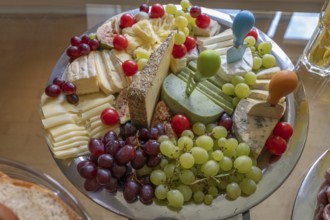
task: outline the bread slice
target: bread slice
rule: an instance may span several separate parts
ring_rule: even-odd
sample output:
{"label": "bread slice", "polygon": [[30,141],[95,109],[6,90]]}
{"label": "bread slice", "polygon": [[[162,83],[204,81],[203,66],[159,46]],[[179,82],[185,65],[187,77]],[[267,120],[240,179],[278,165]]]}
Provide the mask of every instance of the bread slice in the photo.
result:
{"label": "bread slice", "polygon": [[58,197],[54,193],[47,189],[43,187],[33,183],[14,179],[1,172],[0,173],[0,203],[12,210],[15,214],[21,220],[35,220],[39,219],[56,220],[76,220],[81,219],[75,212]]}

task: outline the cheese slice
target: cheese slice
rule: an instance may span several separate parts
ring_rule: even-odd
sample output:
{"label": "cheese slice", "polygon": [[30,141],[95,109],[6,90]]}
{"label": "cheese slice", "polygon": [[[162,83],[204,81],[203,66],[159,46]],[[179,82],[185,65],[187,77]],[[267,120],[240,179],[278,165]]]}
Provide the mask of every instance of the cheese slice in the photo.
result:
{"label": "cheese slice", "polygon": [[100,93],[96,93],[85,95],[80,97],[79,104],[76,106],[74,107],[80,112],[84,112],[97,107],[106,103],[108,103],[113,106],[115,97],[112,95],[104,95],[103,93],[99,92]]}
{"label": "cheese slice", "polygon": [[115,90],[113,85],[111,84],[105,64],[103,61],[101,53],[97,51],[90,55],[93,56],[94,56],[95,64],[97,72],[97,76],[98,84],[101,90],[106,94],[111,94],[115,93]]}
{"label": "cheese slice", "polygon": [[122,51],[112,50],[110,53],[110,58],[112,62],[113,67],[114,66],[122,80],[123,84],[124,82],[125,87],[131,83],[132,81],[132,77],[127,77],[124,73],[121,65],[124,61],[128,60],[132,60],[132,56],[124,51]]}
{"label": "cheese slice", "polygon": [[76,125],[77,124],[62,124],[64,125],[60,125],[56,127],[48,129],[49,132],[52,136],[54,138],[71,131],[80,131],[84,130],[84,127]]}
{"label": "cheese slice", "polygon": [[266,79],[268,80],[264,79],[260,80],[257,79],[255,84],[250,87],[251,89],[262,90],[268,90],[269,88],[269,86],[270,80]]}
{"label": "cheese slice", "polygon": [[207,37],[212,36],[219,32],[219,31],[221,27],[218,23],[218,22],[212,19],[211,19],[209,27],[205,28],[200,28],[197,26],[193,27],[195,28],[194,30],[194,34],[197,36],[205,36]]}
{"label": "cheese slice", "polygon": [[55,157],[59,159],[65,159],[73,157],[75,157],[88,154],[89,153],[87,145],[81,145],[83,146],[78,146],[74,148],[70,148],[65,150],[57,151],[55,151],[53,152]]}
{"label": "cheese slice", "polygon": [[53,144],[55,142],[60,142],[71,138],[75,136],[88,136],[88,134],[87,130],[75,130],[73,131],[67,132],[61,135],[55,137],[51,137],[53,141],[52,140]]}
{"label": "cheese slice", "polygon": [[112,107],[109,103],[106,103],[97,107],[82,113],[81,114],[81,119],[80,117],[79,122],[82,122],[94,116],[98,115],[102,114],[101,113],[104,109]]}
{"label": "cheese slice", "polygon": [[159,97],[160,90],[163,82],[168,73],[169,70],[171,54],[174,42],[173,33],[171,33],[167,38],[158,48],[151,56],[149,60],[141,72],[136,76],[131,84],[128,89],[128,104],[130,112],[131,119],[133,123],[139,126],[145,127],[149,127],[150,125],[154,109]]}
{"label": "cheese slice", "polygon": [[109,51],[105,51],[105,50],[101,52],[103,61],[106,67],[108,80],[110,81],[113,86],[116,93],[121,91],[127,85],[125,77],[121,78],[119,71],[118,73],[112,62],[110,58],[110,56]]}
{"label": "cheese slice", "polygon": [[255,75],[257,75],[257,79],[271,79],[275,73],[276,73],[281,70],[280,67],[273,67],[271,68],[265,69],[260,71]]}
{"label": "cheese slice", "polygon": [[230,28],[218,34],[210,37],[198,37],[197,40],[197,44],[201,46],[209,45],[214,44],[220,42],[231,40],[233,39],[233,33],[231,28]]}
{"label": "cheese slice", "polygon": [[199,47],[201,51],[203,51],[209,49],[214,50],[226,47],[232,46],[233,45],[233,41],[231,38],[230,40],[222,41],[223,42],[218,42],[214,44],[206,45]]}
{"label": "cheese slice", "polygon": [[72,137],[67,139],[63,141],[55,142],[53,142],[51,147],[55,148],[59,147],[75,142],[85,141],[89,141],[89,137],[87,136],[74,136]]}
{"label": "cheese slice", "polygon": [[43,124],[45,129],[48,129],[62,124],[69,123],[75,123],[77,116],[74,114],[61,114],[56,116],[43,119],[42,118],[42,122]]}

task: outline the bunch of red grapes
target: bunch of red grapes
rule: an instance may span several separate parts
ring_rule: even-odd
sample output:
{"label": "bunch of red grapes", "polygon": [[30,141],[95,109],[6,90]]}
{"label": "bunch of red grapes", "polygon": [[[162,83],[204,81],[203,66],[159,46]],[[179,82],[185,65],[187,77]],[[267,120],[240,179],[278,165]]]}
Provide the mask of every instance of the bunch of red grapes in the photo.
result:
{"label": "bunch of red grapes", "polygon": [[67,82],[64,80],[58,77],[56,77],[52,82],[52,84],[48,85],[45,90],[45,94],[50,97],[58,97],[61,93],[62,91],[66,96],[66,100],[71,104],[77,104],[79,100],[78,94],[77,96],[76,91],[76,86],[71,82]]}
{"label": "bunch of red grapes", "polygon": [[163,125],[159,124],[154,127],[149,129],[145,128],[138,129],[129,122],[121,126],[119,137],[114,131],[109,131],[100,139],[94,138],[90,139],[88,146],[91,155],[86,160],[82,161],[77,165],[77,169],[81,177],[85,178],[84,187],[87,191],[97,191],[104,188],[113,194],[122,187],[124,199],[130,203],[139,199],[142,203],[147,204],[152,203],[154,195],[154,190],[150,182],[148,175],[138,177],[135,171],[146,166],[150,168],[158,166],[163,158],[160,152],[160,144],[157,140],[160,136],[165,134],[165,129]]}
{"label": "bunch of red grapes", "polygon": [[71,43],[71,47],[70,45],[66,51],[66,53],[70,58],[70,62],[71,62],[77,58],[84,55],[87,55],[92,51],[99,49],[100,45],[99,41],[95,38],[90,38],[90,36],[85,34],[80,37],[78,36],[73,36],[70,41]]}

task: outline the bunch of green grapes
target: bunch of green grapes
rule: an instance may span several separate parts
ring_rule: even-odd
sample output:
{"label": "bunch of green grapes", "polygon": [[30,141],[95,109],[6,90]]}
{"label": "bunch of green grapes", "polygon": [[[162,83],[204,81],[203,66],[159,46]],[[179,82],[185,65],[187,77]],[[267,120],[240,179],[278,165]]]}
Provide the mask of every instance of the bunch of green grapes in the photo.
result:
{"label": "bunch of green grapes", "polygon": [[139,49],[136,49],[134,53],[135,53],[136,60],[137,60],[138,69],[140,72],[149,60],[151,54],[150,51],[148,51],[142,48],[137,48]]}
{"label": "bunch of green grapes", "polygon": [[233,200],[242,195],[249,196],[255,192],[257,184],[262,179],[262,172],[256,165],[255,160],[250,157],[250,147],[244,143],[240,143],[234,138],[227,138],[228,132],[225,127],[214,124],[210,124],[206,126],[202,123],[198,122],[192,125],[192,130],[185,130],[175,144],[165,136],[161,136],[159,140],[160,144],[160,152],[164,157],[159,166],[151,171],[149,169],[151,183],[155,186],[154,194],[157,199],[167,201],[169,207],[180,208],[187,202],[192,201],[198,204],[203,203],[207,205],[211,205],[213,200],[221,193],[225,193],[228,199]]}

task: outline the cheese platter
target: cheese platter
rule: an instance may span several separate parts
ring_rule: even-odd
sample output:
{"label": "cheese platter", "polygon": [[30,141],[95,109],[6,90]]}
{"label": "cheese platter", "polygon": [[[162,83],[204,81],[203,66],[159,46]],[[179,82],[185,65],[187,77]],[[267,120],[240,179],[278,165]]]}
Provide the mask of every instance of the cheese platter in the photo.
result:
{"label": "cheese platter", "polygon": [[[277,103],[285,109],[280,120],[262,116],[248,115],[246,106],[263,104],[268,98],[268,86],[273,76],[284,69],[295,75],[293,64],[280,47],[262,32],[254,28],[249,33],[257,33],[257,38],[244,38],[244,55],[239,61],[226,63],[227,52],[233,45],[233,35],[231,27],[235,18],[215,10],[194,6],[186,7],[184,2],[181,6],[171,4],[164,6],[156,4],[150,7],[150,15],[145,12],[146,6],[117,15],[91,29],[80,37],[72,37],[70,46],[55,65],[41,100],[41,115],[47,143],[56,163],[68,179],[85,195],[108,210],[131,219],[224,219],[245,212],[265,199],[283,183],[295,166],[303,150],[308,128],[308,106],[302,84],[299,80],[292,93],[280,96]],[[101,178],[112,175],[106,181]],[[81,45],[84,40],[90,45]]]}

